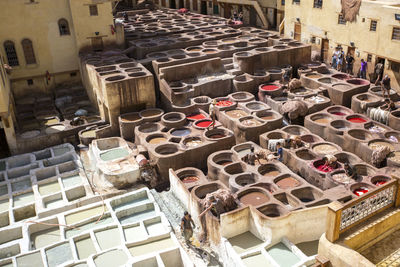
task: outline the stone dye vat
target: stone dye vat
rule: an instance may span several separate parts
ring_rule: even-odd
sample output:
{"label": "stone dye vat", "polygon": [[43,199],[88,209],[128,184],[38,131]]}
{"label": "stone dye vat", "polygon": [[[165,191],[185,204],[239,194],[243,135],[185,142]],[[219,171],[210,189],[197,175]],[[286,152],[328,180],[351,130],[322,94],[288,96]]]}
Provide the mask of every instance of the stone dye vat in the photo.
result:
{"label": "stone dye vat", "polygon": [[[144,123],[135,128],[135,141],[137,145],[143,145],[148,149],[150,159],[154,161],[164,181],[168,175],[168,168],[173,168],[177,169],[190,166],[202,169],[206,168],[206,159],[208,155],[215,151],[228,148],[234,144],[234,138],[233,133],[225,128],[216,120],[216,129],[199,126],[199,123],[208,122],[210,119],[202,119],[194,120],[189,118],[195,114],[186,114],[175,112],[171,112],[164,115],[159,122]],[[198,115],[206,116],[206,113],[198,111]]]}
{"label": "stone dye vat", "polygon": [[96,173],[100,182],[106,184],[103,186],[113,186],[117,188],[122,188],[127,186],[136,182],[140,175],[139,168],[132,151],[128,146],[124,139],[117,137],[110,138],[107,138],[94,140],[90,146],[90,151],[91,161],[96,165]]}
{"label": "stone dye vat", "polygon": [[[54,89],[54,96],[41,94],[29,95],[15,99],[16,107],[16,119],[19,126],[16,135],[17,140],[14,153],[24,153],[42,149],[44,147],[52,146],[64,143],[66,139],[70,140],[74,140],[78,132],[88,127],[93,127],[97,125],[103,125],[104,121],[98,116],[98,112],[91,104],[83,86],[78,84],[63,84]],[[87,114],[76,123],[72,121],[76,117],[75,113],[83,111]]]}
{"label": "stone dye vat", "polygon": [[[344,150],[355,154],[368,163],[379,167],[388,166],[397,166],[395,162],[388,160],[377,162],[373,161],[373,153],[383,147],[387,147],[390,153],[394,153],[399,150],[398,141],[396,137],[398,133],[389,127],[381,123],[371,120],[367,117],[357,113],[353,113],[350,109],[340,106],[332,106],[318,113],[310,115],[305,118],[304,125],[313,133],[325,138],[327,140],[341,146]],[[315,118],[329,118],[329,122],[322,124]]]}

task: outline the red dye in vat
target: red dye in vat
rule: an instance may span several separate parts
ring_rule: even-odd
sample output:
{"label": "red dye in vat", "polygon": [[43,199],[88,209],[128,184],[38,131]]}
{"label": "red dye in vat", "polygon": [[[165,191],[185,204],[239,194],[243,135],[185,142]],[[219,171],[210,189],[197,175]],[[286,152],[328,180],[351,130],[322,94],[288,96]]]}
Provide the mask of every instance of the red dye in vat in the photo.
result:
{"label": "red dye in vat", "polygon": [[233,104],[231,101],[225,100],[221,100],[223,101],[218,101],[216,105],[219,106],[225,107],[230,106]]}
{"label": "red dye in vat", "polygon": [[206,121],[201,121],[196,123],[196,126],[203,128],[205,128],[209,127],[212,123],[212,121],[210,120],[204,120]]}
{"label": "red dye in vat", "polygon": [[360,117],[352,117],[354,118],[350,118],[347,120],[353,123],[365,123],[366,121],[366,120]]}
{"label": "red dye in vat", "polygon": [[347,113],[339,112],[333,112],[330,114],[333,114],[339,116],[345,116],[346,114]]}
{"label": "red dye in vat", "polygon": [[383,180],[379,181],[379,180],[375,182],[374,181],[374,185],[380,186],[386,183],[387,182]]}
{"label": "red dye in vat", "polygon": [[279,87],[275,85],[264,85],[260,88],[263,90],[268,91],[272,91],[278,89]]}
{"label": "red dye in vat", "polygon": [[353,193],[358,196],[360,196],[368,192],[369,190],[369,189],[365,187],[361,187],[359,188],[354,190]]}
{"label": "red dye in vat", "polygon": [[200,114],[194,114],[187,117],[187,119],[192,120],[197,120],[204,119],[207,117],[205,116],[204,115],[199,113]]}
{"label": "red dye in vat", "polygon": [[323,164],[321,165],[320,165],[316,167],[319,171],[327,173],[328,172],[330,172],[334,170],[334,168],[328,165],[324,164]]}

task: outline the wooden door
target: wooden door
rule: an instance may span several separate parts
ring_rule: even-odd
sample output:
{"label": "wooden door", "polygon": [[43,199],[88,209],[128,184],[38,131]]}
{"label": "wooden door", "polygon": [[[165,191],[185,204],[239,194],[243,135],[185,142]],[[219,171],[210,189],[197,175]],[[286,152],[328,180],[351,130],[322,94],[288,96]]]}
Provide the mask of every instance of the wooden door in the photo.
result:
{"label": "wooden door", "polygon": [[322,39],[321,50],[321,58],[323,62],[328,63],[329,60],[328,59],[329,44],[329,40],[327,39]]}
{"label": "wooden door", "polygon": [[295,23],[294,32],[294,39],[298,41],[301,41],[301,24],[299,23]]}
{"label": "wooden door", "polygon": [[103,42],[102,37],[96,37],[92,38],[92,47],[93,51],[102,51],[103,49]]}

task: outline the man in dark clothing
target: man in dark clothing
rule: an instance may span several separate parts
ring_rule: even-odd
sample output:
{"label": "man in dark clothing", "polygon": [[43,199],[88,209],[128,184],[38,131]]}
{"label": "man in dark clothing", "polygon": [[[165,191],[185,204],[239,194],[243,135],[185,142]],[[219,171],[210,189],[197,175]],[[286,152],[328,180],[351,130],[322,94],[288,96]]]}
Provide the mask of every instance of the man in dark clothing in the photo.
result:
{"label": "man in dark clothing", "polygon": [[244,160],[247,164],[254,165],[255,165],[256,160],[257,161],[259,162],[258,156],[256,155],[254,151],[254,147],[251,147],[250,149],[250,153],[243,157],[243,162]]}
{"label": "man in dark clothing", "polygon": [[351,74],[353,74],[353,70],[354,58],[351,53],[348,52],[346,58],[346,73],[353,75]]}
{"label": "man in dark clothing", "polygon": [[187,244],[191,243],[190,242],[190,239],[193,235],[193,229],[195,226],[195,225],[191,216],[186,210],[184,213],[184,215],[181,221],[181,230]]}
{"label": "man in dark clothing", "polygon": [[384,66],[380,61],[379,63],[375,65],[374,71],[376,80],[375,83],[375,85],[379,85],[379,83],[382,79],[383,78]]}

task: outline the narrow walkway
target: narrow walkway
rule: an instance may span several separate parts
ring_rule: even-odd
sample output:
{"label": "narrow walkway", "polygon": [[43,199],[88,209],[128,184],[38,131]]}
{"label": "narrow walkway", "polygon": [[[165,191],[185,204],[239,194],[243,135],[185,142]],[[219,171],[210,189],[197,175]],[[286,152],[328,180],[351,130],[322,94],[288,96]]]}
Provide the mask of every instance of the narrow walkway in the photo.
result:
{"label": "narrow walkway", "polygon": [[360,253],[373,263],[379,266],[400,266],[400,230],[398,230],[393,233],[362,252]]}

